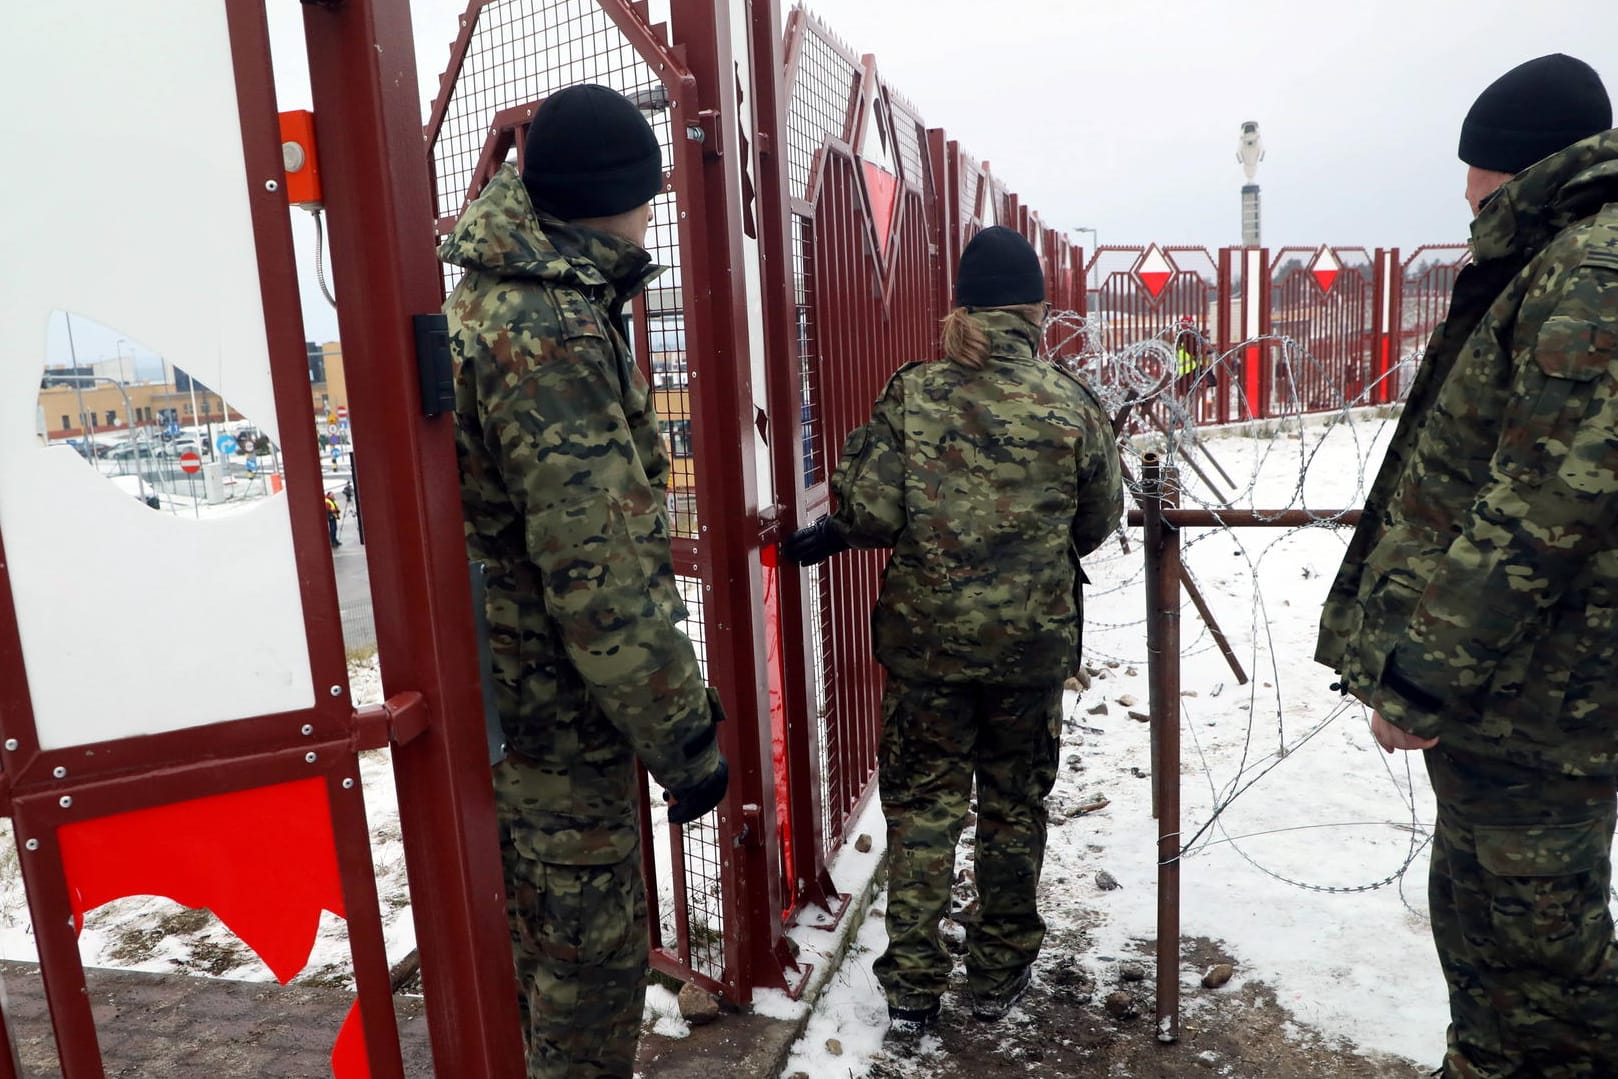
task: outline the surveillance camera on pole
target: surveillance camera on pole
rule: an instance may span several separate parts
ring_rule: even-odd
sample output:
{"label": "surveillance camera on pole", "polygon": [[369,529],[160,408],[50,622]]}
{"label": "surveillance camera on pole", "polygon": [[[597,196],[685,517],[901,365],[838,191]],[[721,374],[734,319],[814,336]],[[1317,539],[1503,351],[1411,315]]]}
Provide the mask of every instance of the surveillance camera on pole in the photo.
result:
{"label": "surveillance camera on pole", "polygon": [[1260,209],[1260,189],[1255,181],[1258,164],[1263,160],[1264,151],[1257,121],[1247,121],[1242,124],[1238,147],[1238,161],[1242,164],[1247,181],[1242,188],[1242,242],[1244,246],[1256,247],[1261,245]]}

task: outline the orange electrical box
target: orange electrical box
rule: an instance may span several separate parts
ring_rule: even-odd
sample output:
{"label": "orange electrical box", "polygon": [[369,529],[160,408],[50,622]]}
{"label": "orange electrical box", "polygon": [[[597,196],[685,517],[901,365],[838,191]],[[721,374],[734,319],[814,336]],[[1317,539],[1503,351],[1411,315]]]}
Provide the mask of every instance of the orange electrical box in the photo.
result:
{"label": "orange electrical box", "polygon": [[286,176],[288,201],[295,205],[320,204],[322,197],[314,128],[314,114],[307,110],[296,110],[279,113],[284,172]]}

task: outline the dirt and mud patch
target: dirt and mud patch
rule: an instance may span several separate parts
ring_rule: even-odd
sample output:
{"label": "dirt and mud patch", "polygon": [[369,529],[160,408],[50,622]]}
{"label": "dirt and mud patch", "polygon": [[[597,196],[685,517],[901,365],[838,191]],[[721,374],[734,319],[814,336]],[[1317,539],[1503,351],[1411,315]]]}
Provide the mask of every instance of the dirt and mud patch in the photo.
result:
{"label": "dirt and mud patch", "polygon": [[[973,1019],[964,986],[955,986],[945,999],[943,1018],[937,1029],[916,1043],[888,1041],[869,1074],[874,1079],[915,1079],[1012,1074],[1029,1079],[1192,1079],[1201,1075],[1223,1079],[1426,1079],[1433,1066],[1366,1052],[1308,1029],[1290,1016],[1266,985],[1251,981],[1220,989],[1183,987],[1178,1040],[1165,1045],[1155,1037],[1154,975],[1149,948],[1142,947],[1095,973],[1071,957],[1075,950],[1050,940],[1029,992],[1007,1018],[992,1024]],[[1212,941],[1197,939],[1183,942],[1183,969],[1200,973],[1219,963],[1241,964]]]}

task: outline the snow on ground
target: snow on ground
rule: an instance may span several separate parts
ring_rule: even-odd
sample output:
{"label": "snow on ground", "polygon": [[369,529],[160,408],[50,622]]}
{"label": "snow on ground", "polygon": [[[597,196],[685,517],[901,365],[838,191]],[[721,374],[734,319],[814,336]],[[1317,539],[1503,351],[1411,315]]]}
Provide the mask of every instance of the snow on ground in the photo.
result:
{"label": "snow on ground", "polygon": [[[1434,809],[1419,757],[1383,755],[1371,738],[1364,709],[1327,688],[1333,676],[1312,661],[1318,612],[1349,535],[1347,528],[1189,530],[1183,535],[1186,563],[1252,680],[1240,686],[1187,600],[1182,607],[1182,834],[1192,845],[1182,864],[1182,934],[1218,940],[1238,960],[1234,989],[1250,978],[1267,983],[1294,1018],[1328,1037],[1426,1062],[1440,1057],[1448,1011],[1425,916],[1426,841]],[[1071,950],[1100,984],[1112,983],[1120,959],[1148,959],[1155,938],[1157,822],[1151,818],[1149,726],[1129,716],[1148,709],[1144,584],[1138,530],[1131,530],[1128,554],[1114,540],[1088,560],[1086,659],[1093,687],[1068,696],[1062,770],[1048,806],[1052,816],[1041,900],[1050,933],[1037,971]],[[1216,497],[1185,467],[1186,507],[1223,500],[1254,509],[1359,507],[1393,424],[1362,415],[1352,420],[1212,435],[1196,460],[1224,492]],[[870,965],[886,944],[879,917],[864,921],[847,963],[833,978],[787,1068],[820,1079],[854,1079],[869,1073],[885,1024],[885,1008]],[[1182,972],[1186,1016],[1198,1007],[1200,970]],[[1095,877],[1103,869],[1121,886],[1103,891]],[[1078,807],[1105,798],[1106,809],[1077,816]],[[1235,482],[1227,483],[1210,465],[1210,455]],[[967,830],[960,865],[970,856]]]}

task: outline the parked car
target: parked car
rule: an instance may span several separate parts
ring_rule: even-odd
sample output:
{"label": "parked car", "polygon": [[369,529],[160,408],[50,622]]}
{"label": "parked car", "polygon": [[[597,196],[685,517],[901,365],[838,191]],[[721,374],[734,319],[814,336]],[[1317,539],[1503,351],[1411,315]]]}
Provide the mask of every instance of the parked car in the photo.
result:
{"label": "parked car", "polygon": [[178,457],[188,453],[195,453],[200,456],[207,457],[212,455],[210,447],[194,438],[182,436],[167,443],[164,448],[164,455]]}
{"label": "parked car", "polygon": [[137,459],[157,459],[168,455],[165,447],[145,442],[126,442],[112,447],[104,456],[109,460],[118,461]]}

